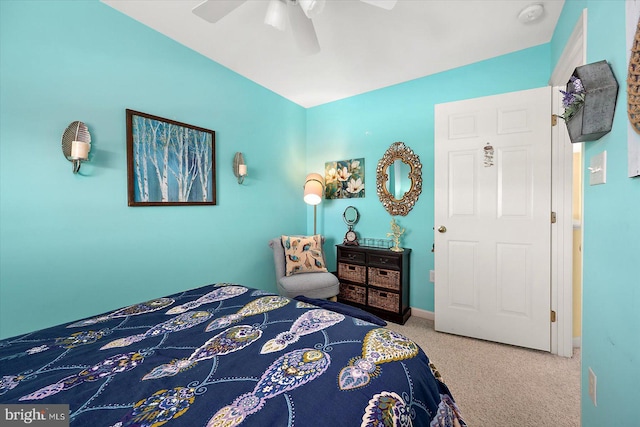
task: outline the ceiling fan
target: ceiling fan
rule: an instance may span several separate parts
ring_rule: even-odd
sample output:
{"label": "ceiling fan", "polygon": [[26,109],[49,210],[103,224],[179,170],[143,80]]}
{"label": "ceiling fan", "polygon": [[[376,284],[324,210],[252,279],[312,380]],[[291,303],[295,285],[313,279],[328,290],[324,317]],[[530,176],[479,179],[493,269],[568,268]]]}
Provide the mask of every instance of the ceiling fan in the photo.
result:
{"label": "ceiling fan", "polygon": [[[319,15],[323,10],[326,0],[270,0],[264,22],[282,31],[286,29],[287,19],[291,26],[295,41],[298,46],[304,53],[311,54],[319,53],[320,48],[312,18]],[[211,23],[216,23],[248,0],[205,0],[193,8],[192,13]],[[360,0],[361,2],[376,6],[390,11],[398,0]]]}

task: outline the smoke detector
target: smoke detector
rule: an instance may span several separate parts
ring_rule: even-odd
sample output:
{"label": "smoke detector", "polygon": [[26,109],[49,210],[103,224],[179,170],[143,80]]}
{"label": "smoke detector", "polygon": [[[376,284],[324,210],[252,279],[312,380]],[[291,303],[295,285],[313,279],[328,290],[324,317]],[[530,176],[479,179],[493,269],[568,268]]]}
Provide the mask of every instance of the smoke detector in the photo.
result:
{"label": "smoke detector", "polygon": [[532,23],[541,19],[544,14],[544,8],[542,4],[531,4],[523,9],[518,15],[518,19],[521,23],[526,24]]}

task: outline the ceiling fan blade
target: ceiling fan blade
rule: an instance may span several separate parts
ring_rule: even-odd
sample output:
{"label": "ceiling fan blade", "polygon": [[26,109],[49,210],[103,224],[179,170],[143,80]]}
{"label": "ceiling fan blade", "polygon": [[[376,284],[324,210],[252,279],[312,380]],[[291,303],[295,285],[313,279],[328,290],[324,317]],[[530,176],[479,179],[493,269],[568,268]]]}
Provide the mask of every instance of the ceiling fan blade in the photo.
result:
{"label": "ceiling fan blade", "polygon": [[289,10],[289,19],[295,41],[298,46],[303,52],[311,55],[320,52],[320,47],[314,26],[312,20],[307,17],[301,7],[297,4],[290,4],[288,8]]}
{"label": "ceiling fan blade", "polygon": [[247,1],[245,0],[206,0],[201,3],[192,9],[193,13],[203,19],[211,23],[216,23],[221,19],[241,5]]}
{"label": "ceiling fan blade", "polygon": [[361,0],[362,2],[375,6],[388,10],[394,9],[393,8],[397,2],[397,0]]}

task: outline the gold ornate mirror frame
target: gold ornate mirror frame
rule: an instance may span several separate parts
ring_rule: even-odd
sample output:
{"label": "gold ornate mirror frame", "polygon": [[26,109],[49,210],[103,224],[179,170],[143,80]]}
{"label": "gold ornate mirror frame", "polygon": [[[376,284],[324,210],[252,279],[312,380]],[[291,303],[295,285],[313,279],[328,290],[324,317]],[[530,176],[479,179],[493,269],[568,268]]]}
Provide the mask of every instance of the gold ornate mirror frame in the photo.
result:
{"label": "gold ornate mirror frame", "polygon": [[[421,172],[422,166],[419,157],[407,146],[402,142],[395,142],[388,149],[378,163],[376,171],[377,182],[376,186],[378,196],[385,209],[392,215],[397,215],[406,216],[414,206],[422,191],[422,179]],[[411,188],[404,194],[400,200],[394,198],[390,193],[386,185],[389,179],[388,169],[398,159],[410,166],[409,178],[411,181]]]}
{"label": "gold ornate mirror frame", "polygon": [[627,104],[628,117],[633,129],[638,133],[640,133],[640,20],[639,20],[634,39],[628,67],[627,91],[628,105]]}

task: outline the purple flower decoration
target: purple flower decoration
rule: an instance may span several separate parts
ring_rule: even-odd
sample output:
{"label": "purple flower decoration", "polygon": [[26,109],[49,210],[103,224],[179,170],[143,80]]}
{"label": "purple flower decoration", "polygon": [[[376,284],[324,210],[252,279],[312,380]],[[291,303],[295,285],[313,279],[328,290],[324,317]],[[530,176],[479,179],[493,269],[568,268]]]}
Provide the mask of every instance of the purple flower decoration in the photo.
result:
{"label": "purple flower decoration", "polygon": [[574,91],[577,93],[584,93],[585,91],[584,87],[580,79],[574,76],[571,76],[570,80],[573,85]]}
{"label": "purple flower decoration", "polygon": [[571,76],[567,91],[559,90],[563,96],[563,107],[565,108],[564,115],[558,116],[565,120],[568,120],[580,110],[584,101],[586,91],[580,79],[574,76]]}
{"label": "purple flower decoration", "polygon": [[567,108],[569,107],[577,101],[577,99],[574,93],[572,92],[568,92],[561,90],[560,91],[563,95],[563,107]]}

